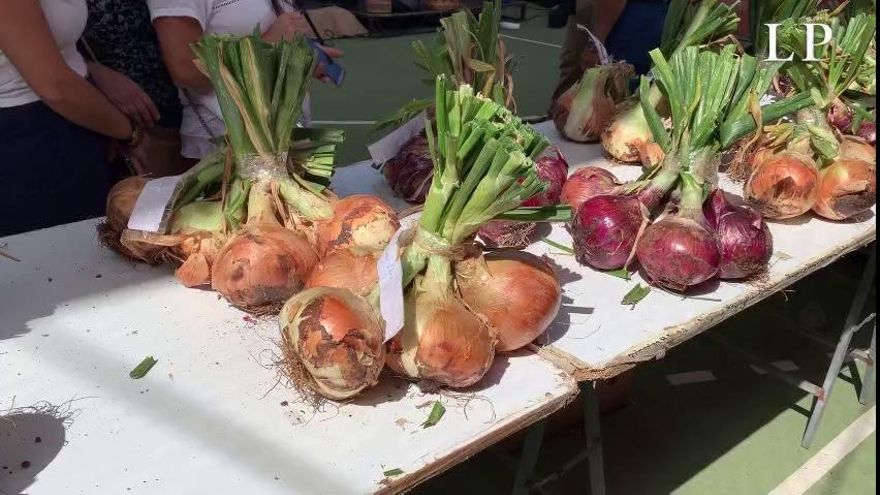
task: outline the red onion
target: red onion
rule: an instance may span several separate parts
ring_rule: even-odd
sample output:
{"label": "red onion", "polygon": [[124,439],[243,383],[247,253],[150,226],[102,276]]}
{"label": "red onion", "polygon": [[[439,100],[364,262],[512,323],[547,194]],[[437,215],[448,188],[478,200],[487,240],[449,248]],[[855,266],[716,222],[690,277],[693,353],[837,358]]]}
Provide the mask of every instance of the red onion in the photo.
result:
{"label": "red onion", "polygon": [[562,189],[561,196],[561,201],[570,205],[575,211],[584,202],[593,197],[611,193],[619,183],[616,177],[610,172],[603,168],[594,166],[588,166],[575,170],[572,174],[566,181]]}
{"label": "red onion", "polygon": [[647,216],[659,203],[677,181],[678,171],[670,168],[665,168],[659,172],[651,182],[636,195],[620,194],[608,194],[595,196],[583,202],[575,212],[571,227],[575,257],[578,262],[603,270],[612,270],[624,267],[632,256],[634,246]]}
{"label": "red onion", "polygon": [[853,125],[853,111],[845,104],[841,100],[837,100],[829,107],[827,117],[829,123],[843,134],[851,134]]}
{"label": "red onion", "polygon": [[680,291],[709,280],[717,274],[720,261],[720,255],[715,238],[702,212],[702,189],[692,178],[685,178],[680,206],[678,212],[666,216],[649,226],[639,240],[636,249],[638,260],[651,282],[668,289]]}
{"label": "red onion", "polygon": [[584,202],[576,211],[572,223],[573,244],[576,260],[580,263],[602,270],[612,270],[624,267],[631,255],[637,236],[646,217],[643,205],[636,196],[612,195],[601,195]]}
{"label": "red onion", "polygon": [[856,133],[856,135],[866,140],[869,144],[874,145],[876,144],[876,122],[863,121]]}
{"label": "red onion", "polygon": [[772,254],[772,237],[769,229],[760,214],[748,207],[736,207],[730,204],[722,191],[716,189],[705,204],[703,211],[709,226],[714,230],[720,258],[718,274],[721,279],[742,279],[755,275],[764,271]]}
{"label": "red onion", "polygon": [[383,172],[387,181],[397,195],[408,202],[418,204],[423,203],[430,187],[433,175],[433,165],[428,146],[426,136],[422,133],[408,140],[395,157],[384,164]]}
{"label": "red onion", "polygon": [[[568,163],[562,154],[557,149],[556,156],[543,156],[536,161],[537,176],[547,184],[547,189],[522,203],[523,206],[547,206],[559,203],[564,183],[568,174]],[[481,227],[479,231],[480,238],[488,245],[493,247],[520,248],[528,246],[530,235],[534,232],[536,225],[530,222],[518,222],[497,220],[489,222]]]}

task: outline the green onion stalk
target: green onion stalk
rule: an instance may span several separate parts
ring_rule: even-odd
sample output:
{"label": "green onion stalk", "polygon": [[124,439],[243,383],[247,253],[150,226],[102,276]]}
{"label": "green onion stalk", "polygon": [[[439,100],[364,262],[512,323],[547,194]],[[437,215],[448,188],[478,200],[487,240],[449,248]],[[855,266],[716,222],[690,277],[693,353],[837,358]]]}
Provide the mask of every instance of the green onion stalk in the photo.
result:
{"label": "green onion stalk", "polygon": [[221,108],[227,132],[226,139],[233,159],[224,172],[221,199],[213,217],[229,236],[211,266],[211,285],[233,305],[255,312],[276,311],[284,301],[302,288],[303,282],[320,257],[333,249],[359,245],[365,248],[381,249],[397,228],[397,219],[392,209],[376,198],[361,195],[338,200],[327,187],[333,172],[334,150],[342,138],[341,132],[298,128],[297,124],[316,62],[314,51],[302,37],[269,44],[256,33],[249,36],[208,35],[193,46],[199,68],[211,79]]}
{"label": "green onion stalk", "polygon": [[[537,176],[534,160],[550,143],[495,100],[476,93],[470,85],[457,86],[441,74],[435,83],[435,121],[427,123],[427,135],[434,171],[431,186],[417,226],[401,234],[397,246],[401,267],[401,284],[404,294],[404,327],[386,345],[361,339],[356,347],[340,337],[339,345],[351,351],[335,356],[313,346],[307,336],[315,332],[314,316],[320,309],[333,307],[340,320],[373,321],[361,308],[380,306],[380,288],[378,284],[362,298],[347,287],[318,287],[292,297],[282,311],[280,322],[283,333],[298,336],[303,344],[294,348],[307,378],[294,381],[307,383],[322,396],[337,400],[352,397],[375,382],[382,364],[376,364],[380,356],[393,371],[415,380],[428,380],[443,386],[460,388],[474,384],[488,371],[497,350],[508,350],[525,345],[546,329],[558,311],[561,291],[554,272],[541,260],[525,253],[483,256],[473,239],[482,225],[506,214],[528,222],[566,215],[564,209],[516,209],[524,200],[542,191],[546,186]],[[328,312],[322,312],[319,320],[329,320]],[[516,312],[498,310],[516,305]],[[510,313],[518,313],[512,322]]]}
{"label": "green onion stalk", "polygon": [[[477,16],[467,10],[458,11],[440,20],[441,28],[436,41],[429,43],[418,40],[412,43],[417,65],[429,75],[425,80],[432,86],[437,77],[442,75],[457,85],[467,85],[499,104],[515,111],[512,74],[514,63],[499,35],[502,1],[484,2],[482,12]],[[383,164],[383,174],[397,195],[418,205],[423,202],[433,172],[424,133],[420,133],[403,146],[397,155]],[[398,127],[424,111],[430,116],[434,111],[433,97],[409,102],[392,115],[378,122],[373,131]]]}
{"label": "green onion stalk", "polygon": [[[811,17],[784,21],[779,30],[779,44],[787,52],[794,53],[795,59],[783,66],[783,72],[791,83],[792,91],[800,91],[800,97],[808,97],[807,105],[798,111],[793,120],[768,127],[751,159],[740,167],[739,175],[748,177],[743,195],[768,218],[781,219],[796,217],[812,209],[824,217],[835,220],[849,218],[865,211],[875,204],[875,182],[872,163],[864,158],[873,154],[873,146],[858,137],[846,135],[857,133],[861,125],[853,125],[857,103],[867,95],[853,91],[854,85],[864,74],[865,56],[875,39],[876,21],[874,15],[860,14],[845,20],[837,12],[820,11]],[[818,62],[805,61],[807,53],[806,32],[803,24],[808,22],[826,24],[832,28],[832,42],[819,46]],[[853,150],[860,153],[853,159]]]}
{"label": "green onion stalk", "polygon": [[[665,22],[659,50],[667,57],[671,57],[691,46],[698,46],[716,42],[736,32],[739,20],[738,16],[732,7],[718,0],[702,0],[695,2],[688,0],[673,0],[670,5]],[[602,133],[601,139],[604,149],[613,159],[626,163],[636,163],[640,162],[651,164],[656,161],[657,148],[652,145],[652,132],[647,122],[641,102],[646,98],[651,104],[651,108],[658,109],[664,96],[656,84],[648,84],[646,95],[628,99],[618,105],[614,117]],[[642,154],[648,154],[643,160]]]}

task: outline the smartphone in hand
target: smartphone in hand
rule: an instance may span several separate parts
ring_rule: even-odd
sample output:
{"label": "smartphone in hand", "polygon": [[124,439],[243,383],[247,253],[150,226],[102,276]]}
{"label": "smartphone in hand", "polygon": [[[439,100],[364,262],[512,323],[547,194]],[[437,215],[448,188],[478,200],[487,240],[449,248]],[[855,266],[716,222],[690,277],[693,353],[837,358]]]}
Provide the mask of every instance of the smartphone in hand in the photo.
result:
{"label": "smartphone in hand", "polygon": [[319,43],[311,38],[307,38],[307,40],[318,56],[318,60],[320,64],[323,64],[323,71],[336,86],[340,86],[343,84],[345,76],[345,69],[339,64],[331,58],[323,51],[319,47]]}

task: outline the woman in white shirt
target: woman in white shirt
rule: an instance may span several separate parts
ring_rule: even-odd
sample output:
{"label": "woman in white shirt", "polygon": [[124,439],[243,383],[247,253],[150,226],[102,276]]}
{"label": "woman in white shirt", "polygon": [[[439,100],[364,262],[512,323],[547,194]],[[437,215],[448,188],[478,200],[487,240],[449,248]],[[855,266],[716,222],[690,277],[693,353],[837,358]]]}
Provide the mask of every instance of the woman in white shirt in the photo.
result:
{"label": "woman in white shirt", "polygon": [[[279,0],[147,0],[166,66],[174,82],[181,90],[184,107],[181,129],[182,153],[184,157],[196,160],[202,158],[215,148],[216,139],[225,134],[220,108],[210,82],[195,66],[190,46],[207,33],[222,33],[236,35],[251,34],[257,25],[265,40],[271,42],[292,38],[295,33],[309,33],[308,27],[301,16]],[[332,57],[342,56],[340,51],[324,47],[325,52]]]}
{"label": "woman in white shirt", "polygon": [[74,221],[102,214],[108,186],[108,138],[131,142],[136,133],[129,119],[117,109],[88,80],[86,63],[76,49],[76,43],[86,26],[87,10],[85,0],[1,0],[0,5],[0,236]]}

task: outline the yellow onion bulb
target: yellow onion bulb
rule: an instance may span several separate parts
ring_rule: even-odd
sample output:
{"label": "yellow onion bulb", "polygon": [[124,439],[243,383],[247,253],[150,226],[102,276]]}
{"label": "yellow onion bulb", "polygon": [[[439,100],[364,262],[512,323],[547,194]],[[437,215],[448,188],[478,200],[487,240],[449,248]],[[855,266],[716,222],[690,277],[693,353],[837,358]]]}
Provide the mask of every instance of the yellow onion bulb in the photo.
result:
{"label": "yellow onion bulb", "polygon": [[400,225],[395,211],[383,201],[375,196],[358,194],[345,197],[340,199],[334,203],[332,216],[326,220],[319,221],[316,226],[316,245],[318,254],[322,256],[334,250],[352,247],[380,251],[385,247]]}
{"label": "yellow onion bulb", "polygon": [[756,164],[745,185],[744,195],[748,202],[767,219],[786,219],[795,217],[807,212],[815,205],[818,195],[819,173],[812,159],[804,155],[791,152],[783,152],[764,159]]}
{"label": "yellow onion bulb", "polygon": [[821,171],[821,180],[818,187],[818,199],[813,208],[814,212],[825,218],[833,220],[844,220],[866,211],[876,204],[876,170],[874,165],[866,161],[846,158],[841,158]]}
{"label": "yellow onion bulb", "polygon": [[123,241],[122,237],[141,191],[149,180],[141,176],[132,176],[117,182],[108,193],[105,209],[106,215],[106,220],[97,226],[99,241],[106,247],[124,256],[140,261],[151,263],[157,262],[166,248],[148,243],[133,240]]}
{"label": "yellow onion bulb", "polygon": [[187,287],[197,287],[211,284],[211,268],[224,243],[224,235],[217,233],[204,232],[198,234],[194,234],[186,237],[176,246],[172,250],[178,258],[183,260],[175,271],[175,276],[181,284]]}
{"label": "yellow onion bulb", "polygon": [[226,242],[211,266],[212,287],[232,304],[243,309],[257,311],[279,305],[301,290],[308,275],[317,263],[318,259],[314,249],[305,237],[298,233],[273,223],[267,222],[247,225]]}
{"label": "yellow onion bulb", "polygon": [[529,253],[514,251],[501,251],[486,255],[481,259],[469,259],[457,264],[455,278],[461,297],[470,309],[484,318],[497,337],[496,352],[512,351],[526,346],[544,332],[553,322],[560,308],[562,294],[560,284],[551,267],[542,259]]}
{"label": "yellow onion bulb", "polygon": [[377,261],[381,252],[373,251],[357,251],[353,249],[343,249],[334,251],[321,259],[311,272],[305,284],[305,288],[324,287],[333,287],[347,289],[360,296],[367,296],[377,284],[378,280]]}
{"label": "yellow onion bulb", "polygon": [[639,163],[641,159],[640,150],[648,143],[653,142],[653,135],[642,111],[638,99],[631,99],[623,102],[617,106],[616,113],[601,135],[601,141],[604,149],[613,159],[626,163]]}
{"label": "yellow onion bulb", "polygon": [[305,369],[308,375],[306,383],[301,383],[302,377],[292,376],[298,385],[310,385],[314,391],[327,398],[334,400],[347,400],[377,382],[385,360],[384,332],[382,323],[366,299],[345,289],[325,287],[318,287],[303,291],[287,301],[280,312],[279,321],[285,347],[285,359],[296,359],[299,363],[291,363],[293,369]]}
{"label": "yellow onion bulb", "polygon": [[843,136],[839,149],[839,154],[841,158],[845,158],[863,161],[874,164],[876,163],[876,148],[865,140],[859,137],[853,136]]}
{"label": "yellow onion bulb", "polygon": [[495,338],[488,326],[453,295],[426,291],[413,287],[408,292],[405,299],[405,327],[389,342],[386,363],[395,372],[415,380],[428,380],[452,388],[463,388],[474,384],[480,380],[490,368],[495,356]]}

